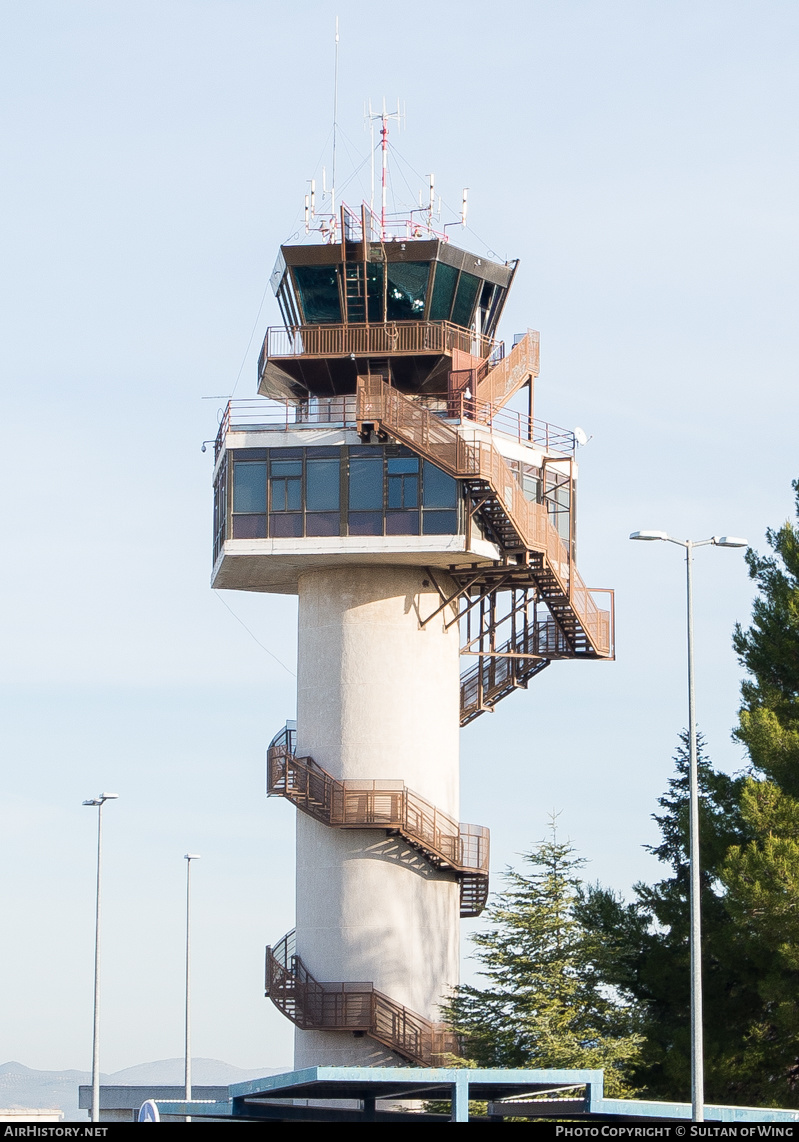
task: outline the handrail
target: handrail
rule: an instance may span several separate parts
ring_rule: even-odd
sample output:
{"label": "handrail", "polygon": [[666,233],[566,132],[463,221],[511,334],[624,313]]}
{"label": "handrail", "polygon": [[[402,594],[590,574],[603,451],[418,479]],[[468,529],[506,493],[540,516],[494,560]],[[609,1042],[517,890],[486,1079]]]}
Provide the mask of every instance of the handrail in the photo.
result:
{"label": "handrail", "polygon": [[304,1030],[338,1030],[361,1031],[394,1052],[421,1066],[439,1065],[446,1056],[459,1054],[458,1037],[444,1024],[432,1022],[379,991],[369,982],[320,983],[311,974],[295,951],[295,933],[293,929],[273,947],[267,945],[265,960],[265,994],[294,1024]]}
{"label": "handrail", "polygon": [[[571,456],[575,453],[576,443],[574,431],[559,427],[517,411],[466,396],[466,386],[458,386],[457,393],[447,398],[447,415],[449,419],[455,419],[468,426],[474,425],[516,440],[520,443],[538,448],[547,454],[555,452],[565,456]],[[451,376],[461,376],[459,372]]]}
{"label": "handrail", "polygon": [[330,827],[343,828],[376,828],[396,831],[410,844],[424,853],[435,866],[452,870],[461,881],[469,880],[469,892],[461,894],[469,909],[461,915],[479,915],[487,901],[490,833],[486,827],[460,823],[405,786],[404,782],[387,780],[337,780],[309,757],[297,758],[294,753],[295,741],[288,729],[274,739],[268,750],[267,794],[286,797],[299,809]]}
{"label": "handrail", "polygon": [[540,553],[561,597],[575,616],[596,654],[602,658],[612,655],[610,612],[599,610],[558,533],[550,521],[547,505],[528,501],[515,474],[499,451],[488,441],[466,442],[455,429],[384,382],[379,375],[357,377],[357,415],[359,430],[364,423],[375,423],[455,477],[478,479],[488,484],[523,548],[530,552]]}
{"label": "handrail", "polygon": [[[296,431],[323,426],[356,427],[356,398],[354,394],[320,397],[298,402],[274,400],[263,396],[230,400],[222,413],[215,442],[215,460],[218,456],[228,433],[247,431]],[[440,415],[458,419],[466,424],[515,438],[521,443],[539,448],[548,453],[572,454],[574,450],[574,436],[572,432],[540,420],[531,421],[523,414],[493,407],[460,394],[448,399]]]}
{"label": "handrail", "polygon": [[497,341],[447,321],[400,321],[380,323],[342,323],[268,327],[258,362],[258,376],[262,377],[269,360],[301,357],[382,356],[397,354],[444,354],[456,349],[486,359],[497,348]]}
{"label": "handrail", "polygon": [[537,331],[530,330],[514,345],[509,354],[488,371],[482,379],[478,379],[474,395],[479,401],[487,403],[496,408],[501,408],[522,385],[538,375],[540,366],[540,336]]}

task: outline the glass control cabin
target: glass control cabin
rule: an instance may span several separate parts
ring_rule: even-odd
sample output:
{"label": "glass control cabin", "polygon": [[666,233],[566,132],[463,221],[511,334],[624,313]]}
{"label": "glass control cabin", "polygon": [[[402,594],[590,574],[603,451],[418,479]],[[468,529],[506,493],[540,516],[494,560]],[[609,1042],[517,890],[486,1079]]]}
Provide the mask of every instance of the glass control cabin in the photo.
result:
{"label": "glass control cabin", "polygon": [[475,255],[438,239],[398,239],[390,241],[350,240],[322,245],[283,245],[271,280],[284,322],[283,328],[269,329],[259,365],[260,394],[280,400],[306,401],[315,397],[352,395],[358,374],[380,372],[405,394],[445,395],[454,352],[484,361],[494,348],[494,336],[516,268],[516,262],[502,264]]}

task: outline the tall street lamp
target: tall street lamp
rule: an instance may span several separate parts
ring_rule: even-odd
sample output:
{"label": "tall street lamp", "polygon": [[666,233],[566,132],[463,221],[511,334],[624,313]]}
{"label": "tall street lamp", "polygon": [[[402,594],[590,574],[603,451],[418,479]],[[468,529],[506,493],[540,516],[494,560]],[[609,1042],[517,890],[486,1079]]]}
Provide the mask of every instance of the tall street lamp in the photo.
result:
{"label": "tall street lamp", "polygon": [[98,808],[96,894],[95,954],[94,959],[94,996],[93,1029],[92,1082],[92,1098],[91,1121],[96,1122],[100,1121],[99,1077],[99,1045],[100,947],[101,891],[102,840],[102,811],[104,803],[108,800],[119,798],[117,793],[101,793],[98,798],[86,800],[81,804]]}
{"label": "tall street lamp", "polygon": [[690,938],[691,1004],[691,1071],[692,1119],[698,1122],[704,1122],[703,1026],[702,999],[699,817],[699,801],[694,681],[693,641],[692,553],[695,548],[708,545],[743,549],[749,545],[745,539],[729,536],[715,536],[702,541],[678,540],[659,530],[631,532],[630,539],[644,541],[667,541],[683,547],[686,552],[688,692],[689,714],[689,804]]}
{"label": "tall street lamp", "polygon": [[191,1064],[191,1012],[190,997],[191,975],[191,864],[192,860],[200,859],[200,855],[188,853],[183,856],[187,863],[186,868],[186,947],[185,970],[185,1053],[184,1066],[185,1092],[184,1096],[186,1101],[190,1101],[192,1097]]}

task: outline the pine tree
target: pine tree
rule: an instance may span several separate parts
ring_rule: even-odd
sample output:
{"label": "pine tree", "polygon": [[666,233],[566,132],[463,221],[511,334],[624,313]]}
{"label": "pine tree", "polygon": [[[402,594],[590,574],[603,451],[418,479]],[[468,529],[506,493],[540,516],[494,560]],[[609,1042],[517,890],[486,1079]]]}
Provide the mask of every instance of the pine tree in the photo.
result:
{"label": "pine tree", "polygon": [[[735,737],[747,747],[753,770],[741,794],[741,812],[750,834],[748,841],[732,846],[722,869],[728,911],[752,953],[759,956],[762,1009],[747,1036],[747,1057],[750,1069],[757,1074],[758,1094],[764,1103],[799,1106],[799,1011],[795,1002],[799,984],[799,528],[787,521],[778,531],[768,530],[767,541],[775,555],[762,557],[752,550],[746,554],[751,578],[756,581],[759,593],[753,604],[752,623],[746,632],[737,625],[733,645],[750,677],[742,684],[742,702]],[[799,479],[793,483],[799,516]]]}
{"label": "pine tree", "polygon": [[[752,550],[747,552],[750,577],[756,581],[759,593],[753,604],[752,624],[746,632],[737,624],[733,642],[742,664],[751,677],[742,684],[743,702],[735,735],[747,748],[754,768],[792,797],[799,797],[799,528],[787,520],[778,531],[768,530],[765,537],[775,556],[762,557]],[[799,479],[793,482],[799,521]]]}
{"label": "pine tree", "polygon": [[625,1077],[640,1048],[635,1012],[603,985],[596,968],[597,938],[586,931],[575,914],[581,883],[579,872],[584,863],[568,843],[559,842],[553,822],[551,835],[523,857],[530,871],[506,870],[505,887],[488,910],[489,929],[473,936],[487,987],[460,986],[447,1007],[448,1020],[463,1036],[468,1059],[481,1066],[604,1068],[606,1092],[617,1096],[631,1091]]}
{"label": "pine tree", "polygon": [[[689,794],[688,738],[685,731],[675,755],[676,772],[658,803],[661,811],[652,815],[660,828],[661,842],[649,849],[669,870],[669,875],[652,885],[634,885],[635,901],[627,903],[597,884],[587,890],[577,912],[584,925],[602,937],[599,971],[606,982],[641,1008],[644,1043],[631,1077],[652,1097],[682,1101],[690,1099],[690,990],[688,820]],[[701,891],[706,1097],[713,1102],[750,1102],[749,1075],[741,1063],[746,1037],[761,1008],[758,986],[759,963],[752,958],[726,905],[719,874],[731,845],[745,843],[750,835],[739,808],[743,780],[717,771],[709,764],[701,734],[698,741],[698,771],[700,798]]]}

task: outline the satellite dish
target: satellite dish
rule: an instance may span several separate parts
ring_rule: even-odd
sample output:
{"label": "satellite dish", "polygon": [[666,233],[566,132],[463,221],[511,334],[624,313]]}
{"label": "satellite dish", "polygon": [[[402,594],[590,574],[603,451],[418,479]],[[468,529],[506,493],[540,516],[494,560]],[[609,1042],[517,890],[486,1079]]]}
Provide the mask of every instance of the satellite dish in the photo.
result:
{"label": "satellite dish", "polygon": [[574,428],[573,433],[577,446],[584,446],[588,442],[590,438],[580,426]]}

